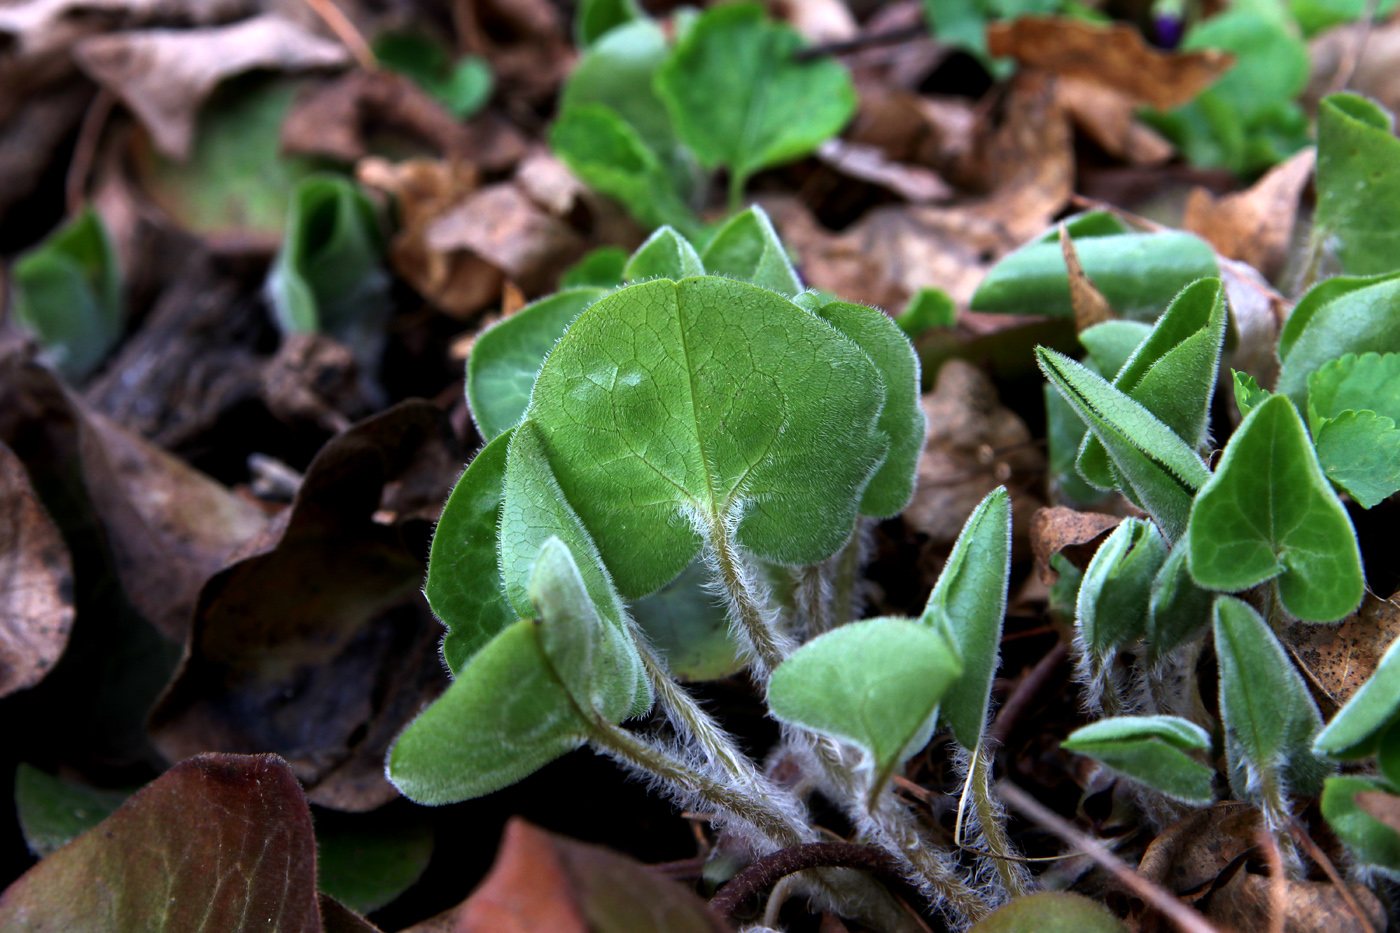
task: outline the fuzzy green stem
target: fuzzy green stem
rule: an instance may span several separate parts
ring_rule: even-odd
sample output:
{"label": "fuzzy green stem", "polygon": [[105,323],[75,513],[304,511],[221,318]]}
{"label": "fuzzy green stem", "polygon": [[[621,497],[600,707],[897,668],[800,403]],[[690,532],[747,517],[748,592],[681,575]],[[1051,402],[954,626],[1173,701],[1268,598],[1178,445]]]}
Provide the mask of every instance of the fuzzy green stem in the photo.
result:
{"label": "fuzzy green stem", "polygon": [[805,630],[807,638],[818,636],[832,627],[832,591],[828,581],[826,563],[805,565],[797,570],[794,594],[801,626],[800,631]]}
{"label": "fuzzy green stem", "polygon": [[860,608],[857,604],[860,572],[865,562],[870,542],[872,519],[862,516],[857,519],[853,532],[847,543],[831,560],[831,628],[839,627],[851,621],[858,616]]}
{"label": "fuzzy green stem", "polygon": [[659,704],[676,731],[693,742],[713,764],[744,783],[756,785],[763,780],[751,761],[739,751],[728,734],[672,677],[664,662],[645,638],[634,635],[635,642]]}
{"label": "fuzzy green stem", "polygon": [[1011,898],[1019,898],[1027,893],[1026,878],[1014,856],[1011,845],[1005,834],[1004,813],[991,795],[989,779],[991,755],[981,742],[972,753],[971,771],[969,777],[971,794],[986,849],[992,853],[996,871]]}
{"label": "fuzzy green stem", "polygon": [[754,658],[754,673],[765,686],[772,672],[785,658],[789,650],[788,639],[769,622],[766,599],[758,582],[752,578],[737,547],[731,539],[723,522],[715,521],[708,528],[708,545],[713,555],[716,575],[730,605],[731,624],[750,647]]}
{"label": "fuzzy green stem", "polygon": [[728,180],[728,212],[732,214],[737,213],[743,206],[744,189],[747,181],[747,175],[731,168]]}

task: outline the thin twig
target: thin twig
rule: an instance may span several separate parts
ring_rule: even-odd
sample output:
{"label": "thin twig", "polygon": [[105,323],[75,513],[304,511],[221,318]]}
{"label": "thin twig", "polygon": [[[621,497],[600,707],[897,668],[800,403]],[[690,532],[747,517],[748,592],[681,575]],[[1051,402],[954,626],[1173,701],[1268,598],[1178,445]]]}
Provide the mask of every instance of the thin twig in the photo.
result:
{"label": "thin twig", "polygon": [[996,787],[997,793],[1014,809],[1033,822],[1055,834],[1072,847],[1081,850],[1136,895],[1170,919],[1184,933],[1222,933],[1203,916],[1164,888],[1144,877],[1113,853],[1100,841],[1080,831],[1015,785],[1003,779]]}
{"label": "thin twig", "polygon": [[307,4],[326,24],[366,71],[379,71],[379,64],[369,44],[348,17],[335,5],[334,0],[304,0]]}
{"label": "thin twig", "polygon": [[85,112],[76,142],[65,182],[66,205],[69,215],[75,215],[81,210],[86,199],[86,190],[101,138],[116,99],[115,95],[105,87],[101,87]]}
{"label": "thin twig", "polygon": [[1053,672],[1067,657],[1067,645],[1061,641],[1056,644],[1019,682],[1000,709],[988,732],[989,738],[1000,744],[1004,742],[1024,710],[1044,686]]}
{"label": "thin twig", "polygon": [[750,898],[770,888],[781,879],[797,872],[821,868],[845,868],[865,871],[892,885],[903,885],[903,879],[897,860],[879,847],[843,842],[818,842],[784,848],[762,858],[730,880],[710,902],[710,907],[727,920]]}
{"label": "thin twig", "polygon": [[1319,865],[1357,918],[1368,933],[1377,933],[1371,918],[1363,909],[1331,860],[1295,818],[1289,825],[1289,830],[1295,841],[1304,849],[1315,864]]}
{"label": "thin twig", "polygon": [[792,57],[794,61],[803,62],[829,56],[849,54],[884,45],[892,45],[915,40],[930,35],[923,22],[879,33],[864,34],[851,39],[820,44],[801,49],[795,52]]}

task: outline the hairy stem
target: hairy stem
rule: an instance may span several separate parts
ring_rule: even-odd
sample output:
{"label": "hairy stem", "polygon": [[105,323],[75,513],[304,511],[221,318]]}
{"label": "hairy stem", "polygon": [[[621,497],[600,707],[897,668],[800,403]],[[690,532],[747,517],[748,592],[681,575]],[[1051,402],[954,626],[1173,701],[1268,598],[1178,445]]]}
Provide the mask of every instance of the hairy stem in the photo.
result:
{"label": "hairy stem", "polygon": [[997,801],[992,797],[989,782],[991,755],[985,745],[980,742],[971,755],[971,766],[969,776],[969,787],[983,843],[994,857],[988,860],[994,863],[995,870],[1010,898],[1014,899],[1026,895],[1028,886],[1026,874],[1020,863],[1016,861],[1011,845],[1005,834],[1005,814]]}
{"label": "hairy stem", "polygon": [[731,537],[725,522],[715,521],[707,529],[707,548],[719,586],[729,605],[730,620],[742,642],[747,644],[753,657],[754,674],[765,686],[768,678],[791,650],[789,639],[776,626],[776,614],[770,611],[766,589],[750,570]]}
{"label": "hairy stem", "polygon": [[833,627],[833,593],[825,563],[805,565],[797,570],[794,595],[799,619],[800,631],[804,631],[808,639],[819,635]]}
{"label": "hairy stem", "polygon": [[675,731],[699,749],[714,766],[721,769],[737,779],[757,786],[765,781],[750,760],[737,749],[732,739],[724,730],[672,677],[664,662],[641,633],[634,633],[634,640],[658,702]]}
{"label": "hairy stem", "polygon": [[859,617],[862,599],[859,588],[860,572],[868,560],[872,542],[873,521],[867,517],[859,516],[851,537],[843,548],[828,561],[832,591],[831,596],[831,628],[838,627]]}

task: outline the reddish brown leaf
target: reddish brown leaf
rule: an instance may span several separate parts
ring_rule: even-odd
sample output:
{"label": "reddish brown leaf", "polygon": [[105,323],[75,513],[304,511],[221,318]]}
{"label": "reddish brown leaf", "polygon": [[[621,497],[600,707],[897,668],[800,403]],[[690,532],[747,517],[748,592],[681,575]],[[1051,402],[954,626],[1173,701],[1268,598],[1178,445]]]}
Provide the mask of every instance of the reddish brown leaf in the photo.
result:
{"label": "reddish brown leaf", "polygon": [[324,933],[380,933],[379,928],[323,892],[318,898],[321,918]]}
{"label": "reddish brown leaf", "polygon": [[1249,189],[1217,199],[1202,187],[1193,189],[1187,199],[1182,227],[1207,239],[1221,255],[1250,264],[1272,280],[1282,272],[1288,257],[1301,194],[1312,173],[1316,157],[1315,149],[1301,151],[1268,172]]}
{"label": "reddish brown leaf", "polygon": [[1117,319],[1117,315],[1084,270],[1066,226],[1062,223],[1059,228],[1059,238],[1068,273],[1070,295],[1077,331],[1081,332],[1097,324]]}
{"label": "reddish brown leaf", "polygon": [[1062,552],[1079,569],[1086,568],[1098,546],[1111,530],[1121,523],[1121,517],[1056,506],[1037,510],[1031,522],[1031,543],[1040,577],[1047,584],[1054,583],[1059,576],[1050,566],[1050,558]]}
{"label": "reddish brown leaf", "polygon": [[1117,89],[1083,78],[1063,76],[1058,81],[1058,99],[1077,126],[1109,154],[1135,166],[1155,166],[1167,161],[1175,154],[1172,145],[1135,117],[1141,105],[1137,99]]}

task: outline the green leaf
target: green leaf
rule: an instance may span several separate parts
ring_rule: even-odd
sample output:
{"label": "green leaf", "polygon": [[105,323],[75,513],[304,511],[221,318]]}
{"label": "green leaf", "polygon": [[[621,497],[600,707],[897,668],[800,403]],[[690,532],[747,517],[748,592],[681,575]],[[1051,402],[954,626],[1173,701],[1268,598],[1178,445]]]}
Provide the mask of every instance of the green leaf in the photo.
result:
{"label": "green leaf", "polygon": [[696,560],[678,577],[655,592],[631,605],[632,617],[666,661],[668,669],[679,679],[690,681],[717,680],[735,673],[745,667],[738,648],[730,636],[728,615],[723,601],[711,591],[704,563]]}
{"label": "green leaf", "polygon": [[712,237],[702,255],[704,266],[711,274],[731,277],[770,289],[791,298],[803,292],[803,286],[767,214],[761,207],[753,206],[731,218]]}
{"label": "green leaf", "polygon": [[770,709],[775,718],[860,747],[873,757],[876,773],[870,789],[873,800],[888,782],[895,769],[930,740],[939,703],[962,669],[954,649],[938,630],[906,619],[887,617],[853,622],[817,637],[797,650],[772,673],[768,697]]}
{"label": "green leaf", "polygon": [[1311,289],[1299,302],[1282,329],[1279,340],[1279,355],[1282,362],[1276,392],[1289,396],[1302,412],[1307,410],[1307,385],[1309,376],[1330,362],[1348,354],[1400,352],[1400,272],[1371,278],[1337,277],[1323,282]]}
{"label": "green leaf", "polygon": [[1116,527],[1095,553],[1080,584],[1077,602],[1077,624],[1087,653],[1101,659],[1145,636],[1152,585],[1167,556],[1167,543],[1152,523],[1128,517]]}
{"label": "green leaf", "polygon": [[453,62],[443,44],[421,33],[394,31],[377,36],[373,45],[375,56],[382,67],[406,76],[440,103],[454,117],[460,120],[471,116],[485,105],[493,91],[494,81],[489,64],[480,56],[466,55]]}
{"label": "green leaf", "polygon": [[1150,657],[1161,658],[1178,646],[1190,640],[1211,624],[1215,594],[1197,585],[1189,571],[1189,546],[1179,543],[1168,555],[1152,584],[1146,630],[1144,637]]}
{"label": "green leaf", "polygon": [[1395,787],[1400,787],[1400,727],[1393,723],[1381,733],[1377,759],[1378,765],[1383,776]]}
{"label": "green leaf", "polygon": [[688,277],[706,274],[700,256],[692,245],[672,227],[660,227],[632,254],[623,270],[623,279],[628,283],[658,278],[677,280]]}
{"label": "green leaf", "polygon": [[1201,586],[1220,591],[1238,591],[1277,577],[1280,597],[1286,610],[1301,620],[1317,622],[1336,621],[1357,607],[1365,591],[1360,555],[1348,514],[1328,485],[1295,407],[1283,396],[1273,396],[1248,414],[1227,444],[1214,476],[1201,490],[1191,510],[1189,542],[1191,574]]}
{"label": "green leaf", "polygon": [[1266,390],[1262,389],[1251,375],[1239,371],[1231,370],[1236,401],[1242,416],[1246,416],[1256,407],[1273,394]]}
{"label": "green leaf", "polygon": [[[1365,0],[1290,0],[1289,9],[1305,36],[1309,38],[1330,27],[1360,19],[1371,8]],[[1370,14],[1379,21],[1384,21],[1395,8],[1397,0],[1381,0]]]}
{"label": "green leaf", "polygon": [[629,258],[627,251],[618,246],[603,246],[592,250],[576,263],[563,273],[560,283],[561,290],[583,287],[592,287],[608,289],[616,288],[622,284],[623,270]]}
{"label": "green leaf", "polygon": [[1237,598],[1222,596],[1215,601],[1215,643],[1220,669],[1219,707],[1226,732],[1232,789],[1241,797],[1254,798],[1273,784],[1275,793],[1282,793],[1284,787],[1303,795],[1318,793],[1330,768],[1311,752],[1311,743],[1323,722],[1306,684],[1259,612]]}
{"label": "green leaf", "polygon": [[1127,927],[1102,904],[1084,896],[1067,892],[1039,892],[1012,900],[972,927],[969,933],[1127,933]]}
{"label": "green leaf", "polygon": [[646,14],[636,0],[584,0],[578,7],[574,25],[575,42],[581,49],[586,49],[613,29],[636,20],[646,19]]}
{"label": "green leaf", "polygon": [[1171,716],[1121,716],[1098,721],[1075,731],[1060,744],[1062,748],[1094,758],[1113,771],[1146,785],[1174,799],[1196,806],[1208,806],[1213,800],[1211,784],[1214,771],[1186,753],[1190,751],[1209,752],[1210,738],[1204,730],[1187,720]]}
{"label": "green leaf", "polygon": [[452,67],[444,80],[426,88],[430,93],[443,104],[450,114],[459,120],[465,120],[480,111],[488,102],[494,89],[494,76],[487,60],[474,54],[461,57]]}
{"label": "green leaf", "polygon": [[466,392],[473,418],[482,436],[489,439],[495,438],[519,422],[528,404],[536,377],[550,350],[580,313],[608,292],[599,288],[567,289],[533,303],[481,333],[472,348],[467,365]]}
{"label": "green leaf", "polygon": [[1340,760],[1350,760],[1374,754],[1378,750],[1381,733],[1400,716],[1400,638],[1391,643],[1373,673],[1351,697],[1317,738],[1313,746],[1316,753]]}
{"label": "green leaf", "polygon": [[1400,490],[1400,432],[1394,420],[1371,411],[1346,411],[1333,420],[1327,421],[1317,433],[1315,442],[1317,458],[1324,474],[1334,485],[1350,494],[1363,508],[1370,509]]}
{"label": "green leaf", "polygon": [[501,515],[507,454],[513,431],[505,432],[479,451],[457,484],[443,509],[431,546],[425,594],[432,610],[448,629],[441,648],[445,661],[451,671],[459,673],[473,655],[518,617],[506,598],[497,565],[496,537]]}
{"label": "green leaf", "polygon": [[956,306],[951,297],[942,289],[929,287],[919,289],[909,301],[905,308],[895,319],[897,325],[912,340],[927,330],[935,328],[950,328],[956,325],[957,311]]}
{"label": "green leaf", "polygon": [[736,3],[710,7],[699,15],[656,74],[655,87],[679,136],[706,168],[728,167],[732,204],[749,176],[759,170],[801,158],[840,131],[856,110],[856,93],[846,69],[830,57],[802,63],[792,57],[803,41],[790,26],[768,21],[760,4]]}
{"label": "green leaf", "polygon": [[1115,378],[1138,348],[1153,330],[1152,325],[1139,321],[1113,320],[1092,326],[1079,333],[1079,340],[1088,351],[1097,367],[1097,371],[1109,378]]}
{"label": "green leaf", "polygon": [[[1126,233],[1097,236],[1076,234],[1075,246],[1085,271],[1116,312],[1131,320],[1150,321],[1156,318],[1185,287],[1198,279],[1220,275],[1213,248],[1194,235],[1172,231],[1156,233]],[[1006,256],[990,270],[971,299],[971,310],[1000,313],[1017,313],[1073,317],[1067,270],[1058,240],[1048,241],[1042,237]]]}
{"label": "green leaf", "polygon": [[1384,782],[1374,778],[1351,776],[1337,776],[1327,779],[1320,802],[1321,810],[1329,825],[1361,863],[1383,869],[1391,873],[1400,873],[1400,834],[1365,811],[1356,803],[1357,794],[1370,792],[1389,793],[1393,790]]}
{"label": "green leaf", "polygon": [[359,913],[369,913],[388,905],[418,881],[427,867],[434,849],[433,826],[425,819],[408,817],[401,813],[390,815],[382,811],[366,814],[346,814],[317,811],[316,816],[316,837],[318,846],[317,881],[319,890]]}
{"label": "green leaf", "polygon": [[1373,101],[1355,94],[1345,93],[1324,97],[1318,108],[1318,150],[1316,174],[1317,203],[1314,234],[1332,248],[1346,273],[1361,275],[1384,273],[1400,268],[1400,233],[1390,219],[1400,208],[1400,181],[1395,178],[1394,167],[1400,160],[1400,141],[1393,136],[1393,116]]}
{"label": "green leaf", "polygon": [[1195,493],[1211,476],[1202,460],[1184,441],[1143,406],[1083,366],[1054,351],[1041,347],[1035,351],[1043,372],[1107,450],[1119,474],[1127,484],[1123,491],[1147,510],[1167,537],[1173,541],[1185,531]]}
{"label": "green leaf", "polygon": [[130,796],[130,792],[102,790],[51,775],[22,762],[15,771],[14,786],[16,815],[27,846],[34,855],[43,858],[103,821]]}
{"label": "green leaf", "polygon": [[1308,376],[1308,426],[1316,433],[1325,421],[1337,418],[1346,411],[1370,411],[1393,420],[1400,420],[1400,353],[1366,353],[1361,355],[1347,354],[1326,364]]}
{"label": "green leaf", "polygon": [[945,693],[940,718],[950,727],[957,741],[969,750],[976,748],[987,720],[991,686],[997,668],[1010,569],[1011,512],[1009,492],[1002,486],[985,497],[967,520],[929,598],[920,620],[921,624],[939,631],[956,647],[963,671]]}
{"label": "green leaf", "polygon": [[886,395],[879,372],[862,350],[822,320],[766,289],[715,276],[672,281],[660,280],[627,287],[600,300],[578,318],[552,352],[539,375],[527,417],[537,421],[558,484],[592,536],[622,595],[639,599],[677,576],[699,553],[702,533],[730,535],[760,558],[793,565],[812,563],[831,555],[848,540],[864,490],[888,446],[876,424]]}
{"label": "green leaf", "polygon": [[1047,382],[1041,387],[1045,408],[1050,484],[1055,497],[1075,504],[1086,505],[1097,502],[1106,496],[1106,492],[1095,488],[1086,482],[1075,467],[1079,449],[1088,429],[1072,407],[1052,384]]}
{"label": "green leaf", "polygon": [[14,316],[21,327],[36,336],[55,366],[69,381],[80,382],[100,365],[119,340],[125,323],[122,275],[113,246],[99,215],[90,206],[48,236],[41,244],[20,256],[12,266]]}

